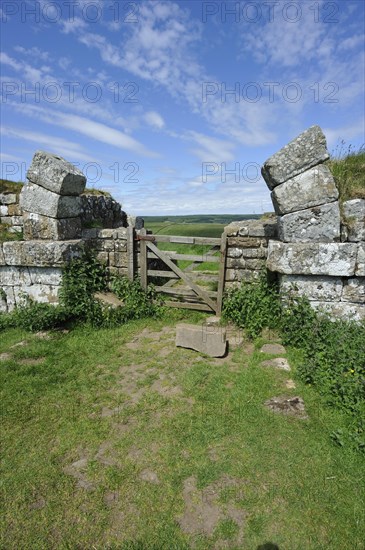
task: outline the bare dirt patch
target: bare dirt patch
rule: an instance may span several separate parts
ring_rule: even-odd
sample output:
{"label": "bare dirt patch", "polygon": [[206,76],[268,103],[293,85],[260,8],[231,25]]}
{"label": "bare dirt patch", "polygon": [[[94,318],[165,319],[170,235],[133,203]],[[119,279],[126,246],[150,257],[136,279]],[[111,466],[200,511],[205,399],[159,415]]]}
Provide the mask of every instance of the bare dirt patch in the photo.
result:
{"label": "bare dirt patch", "polygon": [[274,397],[270,399],[265,402],[265,406],[270,410],[276,413],[280,413],[285,414],[296,417],[302,419],[308,419],[308,415],[306,414],[305,409],[304,402],[302,398],[298,396],[293,397],[283,396],[278,397]]}
{"label": "bare dirt patch", "polygon": [[[197,487],[197,482],[196,477],[192,476],[184,481],[183,494],[185,509],[183,514],[177,518],[179,524],[183,532],[192,535],[203,535],[211,537],[219,523],[224,520],[231,520],[235,522],[238,528],[237,535],[229,541],[232,546],[242,544],[243,539],[244,523],[246,512],[231,502],[225,503],[220,502],[219,498],[223,490],[231,488],[236,488],[241,486],[242,482],[224,474],[219,480],[200,490]],[[226,541],[221,539],[215,542],[214,548],[222,548],[226,547]]]}
{"label": "bare dirt patch", "polygon": [[12,358],[12,354],[5,352],[0,354],[0,361],[4,361],[8,360]]}
{"label": "bare dirt patch", "polygon": [[63,470],[67,475],[74,477],[77,482],[77,487],[81,488],[87,491],[91,491],[95,489],[94,484],[89,481],[85,473],[88,464],[88,460],[85,456],[77,461],[71,464],[64,467]]}
{"label": "bare dirt patch", "polygon": [[26,358],[19,360],[19,362],[21,365],[28,366],[35,366],[39,365],[43,363],[45,359],[45,357],[40,357],[38,358]]}
{"label": "bare dirt patch", "polygon": [[159,484],[160,482],[157,475],[154,471],[147,469],[143,469],[139,476],[142,481],[146,481],[153,484]]}

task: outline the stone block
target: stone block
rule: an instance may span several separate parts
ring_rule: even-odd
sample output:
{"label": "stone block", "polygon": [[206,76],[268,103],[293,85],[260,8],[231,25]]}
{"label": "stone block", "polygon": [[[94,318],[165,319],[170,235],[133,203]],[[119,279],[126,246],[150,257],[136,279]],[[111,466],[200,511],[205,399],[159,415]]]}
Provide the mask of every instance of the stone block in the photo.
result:
{"label": "stone block", "polygon": [[3,251],[3,246],[1,242],[0,245],[0,266],[5,265],[5,259]]}
{"label": "stone block", "polygon": [[222,357],[225,355],[227,346],[226,337],[226,331],[224,327],[210,327],[206,325],[178,324],[176,327],[176,346],[192,349],[211,357]]}
{"label": "stone block", "polygon": [[320,301],[331,301],[335,300],[340,301],[342,294],[343,285],[341,277],[315,276],[289,275],[281,275],[279,278],[280,292],[283,297],[288,296],[306,296],[309,300]]}
{"label": "stone block", "polygon": [[17,225],[9,227],[9,233],[18,233],[22,232],[23,228],[23,226],[18,226]]}
{"label": "stone block", "polygon": [[242,255],[242,249],[237,247],[232,247],[227,249],[227,257],[230,258],[240,258]]}
{"label": "stone block", "polygon": [[31,280],[30,275],[27,267],[6,266],[2,266],[0,269],[0,287],[4,286],[25,285],[31,285]]}
{"label": "stone block", "polygon": [[265,263],[263,259],[241,258],[227,258],[226,264],[227,268],[240,269],[256,270],[260,270],[264,267]]}
{"label": "stone block", "polygon": [[16,307],[16,303],[14,291],[14,287],[9,286],[9,287],[3,286],[3,290],[5,294],[5,299],[7,308],[7,312],[11,312]]}
{"label": "stone block", "polygon": [[277,233],[277,226],[276,219],[262,220],[250,220],[236,221],[232,223],[225,227],[225,232],[228,237],[234,237],[238,236],[245,237],[253,237],[274,238]]}
{"label": "stone block", "polygon": [[230,282],[236,282],[240,283],[242,282],[246,283],[250,283],[258,279],[259,275],[259,271],[244,269],[233,269],[227,268],[225,274],[225,281]]}
{"label": "stone block", "polygon": [[268,254],[266,265],[270,271],[290,275],[294,274],[315,275],[321,275],[350,277],[355,274],[355,269],[357,253],[357,245],[354,243],[284,243],[276,241],[269,241]]}
{"label": "stone block", "polygon": [[270,189],[271,189],[284,182],[327,160],[329,156],[327,149],[325,136],[319,126],[312,126],[289,143],[266,161],[263,166],[261,171],[264,179]]}
{"label": "stone block", "polygon": [[338,191],[336,187],[334,179],[328,167],[323,164],[318,166],[314,167],[274,188],[271,194],[272,201],[277,214],[282,215],[335,201],[338,199]]}
{"label": "stone block", "polygon": [[25,302],[24,295],[28,296],[31,299],[36,302],[43,303],[57,304],[59,300],[58,297],[60,287],[51,285],[43,284],[36,284],[32,285],[13,286],[16,304],[18,306]]}
{"label": "stone block", "polygon": [[267,246],[267,240],[265,239],[260,238],[244,237],[228,237],[227,242],[228,246],[231,247],[241,247],[242,249],[249,248],[259,248],[262,246]]}
{"label": "stone block", "polygon": [[8,206],[2,205],[0,205],[0,217],[7,217],[9,215],[9,211]]}
{"label": "stone block", "polygon": [[23,228],[25,240],[69,240],[81,238],[82,227],[81,229],[81,221],[80,217],[59,219],[54,218],[24,211],[23,217],[24,223]]}
{"label": "stone block", "polygon": [[249,249],[247,248],[242,250],[242,257],[245,258],[263,258],[263,259],[267,257],[267,248],[262,247],[260,248],[255,248]]}
{"label": "stone block", "polygon": [[340,241],[340,212],[338,202],[335,202],[284,215],[279,220],[278,229],[279,235],[279,239],[285,242],[311,242],[315,241],[322,242],[330,242],[336,240]]}
{"label": "stone block", "polygon": [[97,253],[96,257],[97,261],[104,264],[104,265],[108,265],[109,263],[109,256],[108,252],[105,252],[101,251]]}
{"label": "stone block", "polygon": [[73,218],[78,216],[81,212],[81,202],[80,197],[72,196],[62,196],[52,192],[34,183],[29,183],[24,186],[20,196],[20,205],[23,210],[34,213],[54,218]]}
{"label": "stone block", "polygon": [[109,254],[109,259],[110,265],[116,267],[120,268],[123,267],[127,267],[128,263],[128,257],[126,253],[120,252],[113,252]]}
{"label": "stone block", "polygon": [[340,320],[353,321],[360,322],[365,320],[365,305],[346,302],[334,302],[312,301],[310,303],[313,308],[319,312],[322,312],[328,315],[333,321]]}
{"label": "stone block", "polygon": [[22,216],[22,211],[19,204],[12,204],[7,207],[10,216]]}
{"label": "stone block", "polygon": [[365,277],[365,242],[359,242],[357,246],[357,253],[356,264],[355,275],[359,277]]}
{"label": "stone block", "polygon": [[60,267],[72,259],[81,256],[84,250],[83,242],[80,240],[72,241],[16,241],[3,243],[3,250],[6,265],[44,267]]}
{"label": "stone block", "polygon": [[342,296],[343,301],[353,302],[363,304],[365,304],[365,277],[359,277],[355,278],[350,278],[344,281],[343,291]]}
{"label": "stone block", "polygon": [[38,284],[42,285],[47,284],[53,286],[57,286],[61,285],[62,279],[62,268],[44,267],[29,267],[28,269],[31,281],[31,284]]}
{"label": "stone block", "polygon": [[16,194],[10,193],[1,193],[0,196],[0,205],[9,205],[13,204],[17,202],[17,198]]}
{"label": "stone block", "polygon": [[27,172],[27,179],[31,182],[60,195],[70,196],[78,196],[84,191],[86,183],[86,178],[79,169],[66,160],[59,156],[43,151],[37,151],[34,155],[31,165]]}
{"label": "stone block", "polygon": [[343,204],[343,209],[344,221],[346,225],[347,229],[347,240],[353,242],[365,241],[365,199],[352,199],[354,200],[345,201]]}

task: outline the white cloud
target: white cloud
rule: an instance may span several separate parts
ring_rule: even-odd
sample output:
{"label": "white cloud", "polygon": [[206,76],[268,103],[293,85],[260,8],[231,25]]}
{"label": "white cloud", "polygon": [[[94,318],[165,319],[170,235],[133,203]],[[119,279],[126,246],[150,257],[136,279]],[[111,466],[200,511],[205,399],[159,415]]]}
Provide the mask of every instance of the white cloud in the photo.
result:
{"label": "white cloud", "polygon": [[165,125],[165,123],[161,115],[155,111],[150,111],[146,113],[144,118],[149,125],[158,129],[162,129]]}
{"label": "white cloud", "polygon": [[45,147],[48,151],[63,155],[68,159],[66,160],[74,159],[72,160],[94,161],[95,159],[88,155],[80,145],[72,141],[38,132],[30,131],[23,129],[7,127],[2,127],[2,134],[11,138],[15,138],[18,140],[23,140],[35,143],[39,146]]}
{"label": "white cloud", "polygon": [[142,143],[120,131],[112,127],[81,116],[53,111],[48,110],[42,107],[28,104],[20,104],[12,103],[12,107],[30,116],[32,116],[50,124],[63,127],[84,135],[94,140],[110,145],[119,149],[130,151],[131,153],[146,157],[155,158],[159,156],[156,152],[151,151],[145,147]]}

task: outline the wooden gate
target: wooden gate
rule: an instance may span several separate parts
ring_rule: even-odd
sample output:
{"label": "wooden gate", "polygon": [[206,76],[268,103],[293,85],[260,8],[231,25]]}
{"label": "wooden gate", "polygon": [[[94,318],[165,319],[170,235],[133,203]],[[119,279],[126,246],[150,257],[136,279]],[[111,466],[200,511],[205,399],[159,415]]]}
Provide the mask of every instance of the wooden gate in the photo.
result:
{"label": "wooden gate", "polygon": [[[156,291],[170,298],[164,303],[168,306],[214,312],[217,316],[221,314],[226,256],[226,234],[219,238],[181,236],[159,235],[147,235],[145,228],[136,236],[140,243],[140,274],[142,287],[146,288],[149,282],[154,282]],[[186,254],[181,251],[181,245],[203,245],[207,250],[202,254]],[[173,243],[178,244],[179,251],[162,250],[158,247],[158,243]],[[198,266],[204,263],[218,264],[216,271],[199,271]],[[187,261],[191,262],[187,267],[179,266],[177,262]],[[160,264],[157,269],[151,266],[152,260]],[[210,290],[206,285],[213,284],[216,288]],[[165,278],[169,280],[165,283],[161,283]]]}

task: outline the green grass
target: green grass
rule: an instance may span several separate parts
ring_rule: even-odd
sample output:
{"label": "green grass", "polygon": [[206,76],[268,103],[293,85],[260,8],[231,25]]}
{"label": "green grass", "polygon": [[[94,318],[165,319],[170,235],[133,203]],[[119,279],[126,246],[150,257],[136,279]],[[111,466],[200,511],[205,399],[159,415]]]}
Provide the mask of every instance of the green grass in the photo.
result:
{"label": "green grass", "polygon": [[[317,393],[296,379],[296,390],[285,389],[288,373],[260,367],[260,361],[271,357],[258,351],[264,341],[275,340],[274,332],[257,342],[253,350],[246,341],[225,360],[214,360],[187,349],[175,348],[172,329],[179,319],[200,323],[205,315],[173,312],[162,321],[136,321],[115,330],[97,330],[81,327],[69,333],[54,332],[49,340],[14,329],[1,333],[0,353],[7,353],[0,362],[2,377],[2,437],[3,441],[2,484],[4,510],[1,548],[12,549],[84,548],[153,549],[214,549],[217,540],[225,541],[230,549],[255,549],[269,540],[281,549],[319,550],[323,549],[362,550],[364,527],[364,481],[363,456],[333,445],[329,433],[342,422],[341,414],[323,405]],[[218,510],[236,510],[233,516],[222,514],[210,536],[184,532],[177,521],[184,512],[184,483],[190,479],[196,484],[191,505],[205,507],[214,486]],[[303,396],[309,420],[277,415],[264,408],[265,399],[284,394]],[[70,474],[70,465],[86,458],[77,478]],[[145,470],[156,473],[159,483],[151,483],[142,479]],[[294,369],[298,359],[289,349],[289,360]],[[243,544],[236,543],[240,529],[243,534]]]}
{"label": "green grass", "polygon": [[345,143],[343,140],[340,145],[336,150],[332,157],[327,163],[335,179],[339,192],[342,201],[357,198],[361,198],[365,199],[365,144],[356,152],[351,145],[345,150]]}
{"label": "green grass", "polygon": [[0,193],[14,193],[18,195],[21,191],[24,184],[23,182],[15,182],[8,180],[0,179]]}

